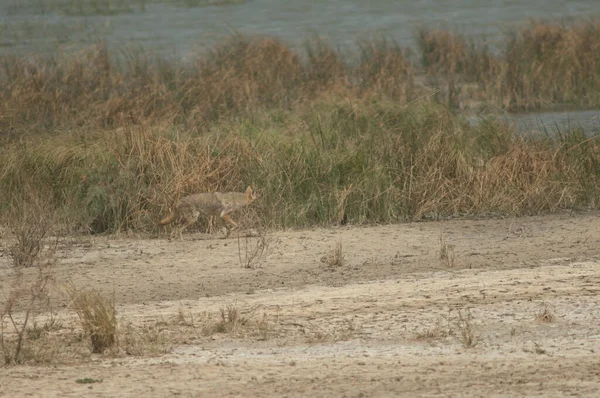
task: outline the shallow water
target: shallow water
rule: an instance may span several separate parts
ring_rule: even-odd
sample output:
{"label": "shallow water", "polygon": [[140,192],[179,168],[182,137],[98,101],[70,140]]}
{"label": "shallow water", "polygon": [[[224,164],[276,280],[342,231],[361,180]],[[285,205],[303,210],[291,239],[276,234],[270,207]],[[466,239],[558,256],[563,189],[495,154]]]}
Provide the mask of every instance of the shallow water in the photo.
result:
{"label": "shallow water", "polygon": [[342,47],[355,43],[356,39],[376,34],[389,35],[405,46],[412,44],[415,29],[421,24],[430,27],[450,27],[468,35],[474,34],[486,37],[492,42],[498,40],[503,29],[522,22],[529,18],[570,18],[586,16],[600,12],[597,0],[483,0],[400,0],[330,0],[326,1],[306,0],[287,1],[273,0],[220,1],[221,5],[185,6],[194,3],[206,4],[206,0],[5,0],[0,3],[0,52],[34,53],[41,51],[52,51],[59,47],[93,43],[102,38],[112,45],[143,46],[146,50],[168,55],[183,56],[235,31],[247,34],[256,34],[277,36],[295,47],[315,33]]}
{"label": "shallow water", "polygon": [[522,132],[537,133],[546,133],[565,132],[577,128],[581,128],[589,135],[596,134],[600,134],[600,110],[575,110],[572,111],[529,112],[525,113],[509,114],[501,117]]}
{"label": "shallow water", "polygon": [[[0,2],[0,53],[36,54],[63,51],[104,40],[112,48],[142,48],[147,52],[168,56],[184,57],[197,51],[201,51],[214,42],[235,32],[273,36],[280,38],[293,47],[300,47],[305,40],[317,34],[346,51],[352,51],[357,40],[382,35],[395,38],[400,45],[413,46],[415,29],[419,26],[452,28],[465,35],[478,35],[485,38],[492,46],[501,40],[503,30],[532,18],[581,18],[599,13],[598,0],[423,0],[419,1],[409,0],[330,0],[326,1],[306,0],[287,1],[281,0],[220,0],[221,5],[188,6],[195,3],[207,4],[207,0],[5,0]],[[508,116],[518,127],[554,130],[558,127],[581,126],[587,131],[599,131],[598,111],[572,111]]]}
{"label": "shallow water", "polygon": [[[563,133],[575,129],[582,129],[588,136],[600,134],[600,110],[580,110],[574,109],[572,110],[534,112],[512,113],[501,114],[493,117],[512,126],[519,132],[530,135]],[[466,115],[467,119],[471,125],[476,125],[490,116]]]}

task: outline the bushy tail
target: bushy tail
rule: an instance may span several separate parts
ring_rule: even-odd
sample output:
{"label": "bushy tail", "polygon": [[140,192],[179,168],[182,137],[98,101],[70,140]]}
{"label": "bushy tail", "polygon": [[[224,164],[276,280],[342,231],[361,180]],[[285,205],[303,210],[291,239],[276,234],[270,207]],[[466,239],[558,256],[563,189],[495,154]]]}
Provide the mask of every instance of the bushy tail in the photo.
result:
{"label": "bushy tail", "polygon": [[159,221],[158,225],[165,225],[170,223],[175,220],[176,216],[176,214],[174,211]]}

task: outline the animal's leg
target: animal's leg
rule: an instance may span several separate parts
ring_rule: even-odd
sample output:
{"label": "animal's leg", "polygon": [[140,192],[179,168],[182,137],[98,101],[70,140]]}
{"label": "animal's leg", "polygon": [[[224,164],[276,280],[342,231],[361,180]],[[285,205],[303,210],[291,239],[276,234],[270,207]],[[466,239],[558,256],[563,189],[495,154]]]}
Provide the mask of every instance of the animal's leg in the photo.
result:
{"label": "animal's leg", "polygon": [[[231,231],[235,230],[238,226],[238,224],[229,217],[229,215],[223,212],[222,212],[220,217],[225,221],[225,223],[227,231],[225,237],[226,238],[228,238],[231,232]],[[228,224],[231,224],[233,228],[229,228]]]}
{"label": "animal's leg", "polygon": [[182,225],[179,229],[179,236],[180,240],[182,238],[182,234],[184,230],[195,223],[196,223],[200,213],[197,211],[189,211],[191,212],[186,212],[182,218]]}
{"label": "animal's leg", "polygon": [[215,220],[214,216],[210,216],[208,219],[208,231],[206,231],[210,234],[212,234],[215,227]]}

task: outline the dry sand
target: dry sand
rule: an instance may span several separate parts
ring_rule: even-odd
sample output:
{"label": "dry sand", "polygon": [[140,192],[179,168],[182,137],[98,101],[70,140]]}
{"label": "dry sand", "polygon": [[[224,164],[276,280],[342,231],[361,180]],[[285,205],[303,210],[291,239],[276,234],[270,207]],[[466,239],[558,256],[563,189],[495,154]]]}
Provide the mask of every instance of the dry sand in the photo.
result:
{"label": "dry sand", "polygon": [[[363,227],[347,227],[270,233],[271,251],[259,269],[241,268],[239,256],[244,257],[246,239],[220,239],[197,233],[184,234],[183,240],[170,241],[164,237],[95,237],[62,245],[54,273],[58,283],[70,280],[80,288],[95,288],[115,298],[121,323],[162,325],[161,332],[176,342],[165,353],[150,355],[92,355],[53,365],[20,365],[0,369],[0,396],[261,396],[320,396],[343,397],[376,396],[600,396],[600,215],[596,213],[507,219],[449,221]],[[257,327],[235,333],[203,333],[201,314],[218,314],[226,307],[236,306]],[[7,254],[0,257],[0,288],[5,297],[14,276]],[[333,267],[321,260],[341,241],[346,263]],[[466,348],[458,314],[469,318],[475,345]],[[59,318],[73,319],[63,296],[55,297]],[[173,321],[179,312],[196,319],[183,328]],[[451,260],[440,259],[440,234],[449,248]],[[88,377],[102,382],[78,385],[75,380]],[[539,318],[545,310],[552,316],[549,323]]]}

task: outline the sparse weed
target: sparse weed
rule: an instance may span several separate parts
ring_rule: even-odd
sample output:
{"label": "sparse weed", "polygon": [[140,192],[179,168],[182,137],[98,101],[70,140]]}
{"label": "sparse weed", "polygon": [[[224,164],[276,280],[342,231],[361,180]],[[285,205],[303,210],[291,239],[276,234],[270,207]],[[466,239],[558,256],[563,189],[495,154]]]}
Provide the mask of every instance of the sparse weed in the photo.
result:
{"label": "sparse weed", "polygon": [[266,313],[258,320],[256,318],[258,308],[253,308],[245,310],[238,308],[237,303],[231,303],[221,308],[217,316],[205,312],[198,320],[203,335],[208,336],[218,333],[228,334],[233,337],[237,337],[249,335],[257,337],[261,340],[267,340],[273,331],[272,325],[268,320]]}
{"label": "sparse weed", "polygon": [[[24,280],[23,273],[18,275],[0,313],[0,346],[4,359],[5,364],[19,364],[32,357],[35,361],[41,360],[45,361],[48,357],[47,353],[52,353],[51,349],[43,350],[45,355],[38,355],[43,352],[26,344],[42,336],[42,331],[30,332],[29,324],[33,319],[35,331],[35,317],[38,313],[47,311],[51,312],[49,295],[53,278],[53,262],[37,263],[37,271],[34,280],[29,283]],[[7,326],[14,332],[14,338],[9,337]],[[18,317],[15,313],[17,309],[22,310]],[[24,355],[27,350],[28,354]]]}
{"label": "sparse weed", "polygon": [[546,354],[547,354],[547,351],[541,347],[538,343],[534,342],[535,348],[535,353],[539,355]]}
{"label": "sparse weed", "polygon": [[439,241],[440,245],[439,252],[439,257],[440,259],[446,267],[455,267],[455,262],[454,245],[447,244],[444,237],[443,233],[440,233]]}
{"label": "sparse weed", "polygon": [[[16,273],[13,285],[0,312],[0,346],[6,364],[20,363],[28,358],[32,358],[36,361],[46,359],[48,355],[39,355],[40,351],[27,346],[27,342],[37,338],[43,333],[36,329],[35,316],[39,313],[49,311],[51,314],[50,301],[50,294],[53,278],[53,268],[56,262],[55,252],[58,239],[54,239],[54,244],[47,246],[44,240],[48,235],[52,225],[54,212],[48,202],[42,199],[40,193],[34,190],[28,182],[21,186],[21,195],[13,197],[12,208],[13,215],[10,219],[10,226],[16,241],[10,246],[8,252],[12,258]],[[29,282],[24,268],[35,268],[33,281]],[[5,324],[10,325],[17,339],[9,339]],[[32,319],[34,323],[33,332],[29,325]],[[20,317],[14,313],[22,309]],[[25,351],[32,355],[24,356]]]}
{"label": "sparse weed", "polygon": [[50,339],[42,339],[34,342],[35,344],[31,342],[27,344],[23,347],[20,359],[20,363],[49,364],[54,362],[64,348],[64,342]]}
{"label": "sparse weed", "polygon": [[242,315],[240,311],[235,304],[230,304],[220,310],[220,319],[215,325],[215,331],[221,333],[227,333],[235,336],[235,335],[239,333],[243,326],[245,326],[251,318],[251,315],[247,316]]}
{"label": "sparse weed", "polygon": [[[52,359],[55,352],[54,347],[47,345],[36,346],[33,341],[38,340],[55,326],[50,305],[50,295],[53,279],[53,268],[56,262],[55,252],[60,239],[56,238],[47,243],[46,241],[54,221],[55,214],[50,202],[42,198],[41,193],[32,188],[31,183],[25,183],[19,196],[13,198],[11,212],[14,214],[10,218],[10,228],[15,238],[8,251],[15,268],[15,278],[0,312],[0,344],[5,364],[15,364],[30,361],[38,363],[46,363]],[[50,313],[50,319],[42,327],[38,327],[35,316],[45,312]],[[12,329],[15,338],[9,338],[8,328]],[[32,268],[31,273],[23,268]]]}
{"label": "sparse weed", "polygon": [[270,253],[272,239],[268,235],[266,229],[261,229],[257,237],[253,238],[246,236],[244,236],[242,245],[242,238],[238,235],[237,244],[238,242],[238,256],[239,262],[243,268],[254,269],[261,268]]}
{"label": "sparse weed", "polygon": [[359,333],[360,329],[353,321],[348,319],[344,323],[343,325],[337,325],[331,329],[325,330],[319,327],[306,328],[302,327],[302,332],[305,336],[306,342],[310,344],[317,344],[331,342],[345,341],[354,338]]}
{"label": "sparse weed", "polygon": [[273,334],[274,330],[272,323],[270,322],[269,321],[266,313],[263,313],[262,319],[256,323],[256,326],[259,339],[263,341],[267,341],[271,336]]}
{"label": "sparse weed", "polygon": [[415,333],[414,338],[417,340],[428,340],[443,339],[449,335],[448,329],[438,322],[428,328],[421,331]]}
{"label": "sparse weed", "polygon": [[26,268],[38,265],[42,262],[53,262],[59,238],[51,239],[50,243],[45,242],[55,221],[55,212],[50,203],[42,198],[42,193],[37,191],[26,183],[21,194],[13,198],[12,205],[12,214],[9,218],[10,228],[14,237],[14,242],[10,247],[8,251],[16,268]]}
{"label": "sparse weed", "polygon": [[309,344],[319,344],[333,341],[334,337],[332,334],[319,330],[309,331],[304,331],[306,337],[306,342]]}
{"label": "sparse weed", "polygon": [[118,335],[118,342],[119,350],[123,352],[127,355],[137,356],[146,355],[158,355],[166,353],[170,350],[170,342],[165,338],[164,328],[157,323],[151,325],[135,326],[131,323],[127,323],[123,327],[119,328]]}
{"label": "sparse weed", "polygon": [[526,346],[522,348],[523,352],[532,353],[534,353],[538,355],[543,355],[548,354],[547,350],[541,347],[537,342],[533,342],[533,348],[530,348]]}
{"label": "sparse weed", "polygon": [[79,384],[87,384],[96,383],[100,383],[104,380],[100,379],[96,379],[87,377],[85,378],[76,379],[75,382]]}
{"label": "sparse weed", "polygon": [[197,322],[197,318],[191,311],[187,312],[182,308],[180,307],[176,316],[175,317],[175,322],[179,325],[192,327],[196,327],[195,326]]}
{"label": "sparse weed", "polygon": [[343,249],[342,242],[338,241],[335,245],[326,255],[321,258],[321,262],[331,267],[342,267],[345,263],[345,255]]}
{"label": "sparse weed", "polygon": [[544,305],[542,309],[536,313],[535,318],[536,321],[542,323],[551,323],[555,321],[556,317],[554,313],[548,306]]}
{"label": "sparse weed", "polygon": [[215,333],[226,333],[234,336],[239,333],[240,333],[243,327],[248,324],[252,316],[253,311],[251,311],[250,315],[242,315],[236,304],[237,303],[231,303],[220,309],[220,313],[218,319],[213,319],[210,315],[206,314],[203,324],[203,335],[211,335]]}
{"label": "sparse weed", "polygon": [[51,331],[58,330],[62,328],[62,323],[55,318],[50,310],[50,318],[44,322],[44,324],[39,326],[35,318],[31,327],[28,327],[26,331],[28,339],[33,340],[37,340],[45,336]]}
{"label": "sparse weed", "polygon": [[475,329],[473,325],[473,318],[471,314],[469,309],[463,310],[458,309],[457,312],[457,318],[455,319],[454,328],[458,333],[458,338],[462,345],[466,348],[471,348],[476,346],[479,342],[481,336],[475,332]]}

